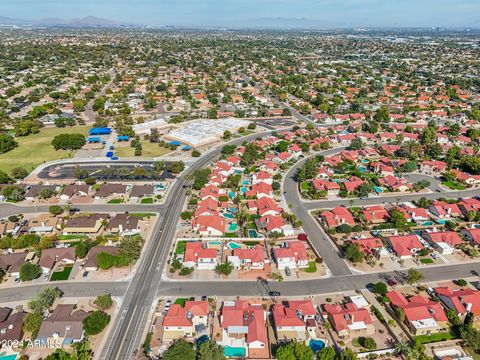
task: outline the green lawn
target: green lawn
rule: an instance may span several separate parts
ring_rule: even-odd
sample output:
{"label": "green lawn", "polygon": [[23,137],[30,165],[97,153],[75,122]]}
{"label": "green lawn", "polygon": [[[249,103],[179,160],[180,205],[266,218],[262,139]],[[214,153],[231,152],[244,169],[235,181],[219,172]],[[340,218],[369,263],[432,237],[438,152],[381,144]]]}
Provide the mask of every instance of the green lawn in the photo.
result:
{"label": "green lawn", "polygon": [[315,273],[317,270],[316,262],[313,260],[314,261],[309,261],[309,267],[302,270],[308,273]]}
{"label": "green lawn", "polygon": [[176,254],[184,254],[185,252],[186,245],[186,241],[178,241],[176,246],[175,253]]}
{"label": "green lawn", "polygon": [[[164,155],[168,153],[172,152],[172,150],[168,148],[162,147],[155,143],[150,143],[149,141],[145,141],[141,140],[142,148],[142,153],[141,157],[156,157]],[[134,152],[134,148],[129,145],[127,146],[116,147],[114,154],[119,157],[135,157]]]}
{"label": "green lawn", "polygon": [[423,258],[419,260],[424,264],[432,264],[434,261],[432,259],[428,258]]}
{"label": "green lawn", "polygon": [[51,143],[52,139],[57,135],[63,133],[80,133],[87,135],[89,127],[85,127],[75,126],[76,127],[56,128],[42,128],[38,134],[14,138],[18,143],[17,147],[9,152],[0,155],[0,169],[8,173],[15,167],[22,167],[30,172],[43,162],[65,158],[70,158],[74,155],[75,151],[65,151],[63,150],[55,151]]}
{"label": "green lawn", "polygon": [[459,182],[455,181],[444,181],[442,184],[447,187],[454,190],[462,190],[466,189],[466,186],[463,184]]}
{"label": "green lawn", "polygon": [[174,304],[181,305],[179,306],[184,307],[185,303],[188,299],[186,298],[177,298],[174,303]]}
{"label": "green lawn", "polygon": [[119,204],[123,203],[123,199],[112,199],[108,201],[107,204]]}
{"label": "green lawn", "polygon": [[421,344],[436,342],[454,339],[455,337],[449,332],[440,332],[442,333],[437,333],[429,335],[423,335],[415,336],[414,338],[418,340]]}
{"label": "green lawn", "polygon": [[81,240],[89,238],[87,237],[89,236],[78,234],[72,234],[70,235],[58,235],[57,238],[59,240],[70,240],[77,239]]}
{"label": "green lawn", "polygon": [[154,203],[154,199],[152,198],[143,198],[140,203],[143,204],[152,204]]}
{"label": "green lawn", "polygon": [[63,271],[55,272],[51,275],[50,280],[51,281],[57,281],[68,280],[68,278],[73,268],[73,265],[65,265]]}

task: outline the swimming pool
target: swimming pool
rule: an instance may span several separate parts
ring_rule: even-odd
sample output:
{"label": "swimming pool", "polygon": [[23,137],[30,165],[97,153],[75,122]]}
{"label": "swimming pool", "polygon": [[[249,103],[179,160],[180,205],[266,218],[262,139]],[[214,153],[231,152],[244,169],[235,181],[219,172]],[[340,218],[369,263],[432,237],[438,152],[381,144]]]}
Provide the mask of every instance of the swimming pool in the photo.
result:
{"label": "swimming pool", "polygon": [[232,223],[230,224],[229,225],[228,230],[229,232],[233,232],[237,230],[238,229],[238,225],[236,223]]}
{"label": "swimming pool", "polygon": [[312,339],[309,342],[309,346],[312,350],[314,353],[321,350],[325,347],[325,345],[324,341],[320,340],[316,340]]}
{"label": "swimming pool", "polygon": [[366,168],[362,166],[360,166],[359,165],[358,170],[363,173],[366,172]]}
{"label": "swimming pool", "polygon": [[242,246],[238,244],[233,242],[229,242],[227,245],[229,248],[233,250],[236,249],[242,248]]}
{"label": "swimming pool", "polygon": [[241,347],[233,347],[225,346],[224,349],[224,355],[227,357],[245,357],[246,355],[246,349]]}
{"label": "swimming pool", "polygon": [[222,214],[223,216],[224,217],[229,219],[233,219],[234,217],[234,215],[229,213],[224,213]]}
{"label": "swimming pool", "polygon": [[256,230],[254,229],[249,229],[248,232],[248,237],[251,238],[258,238],[258,234]]}
{"label": "swimming pool", "polygon": [[250,180],[246,180],[248,179],[242,181],[242,185],[250,185]]}
{"label": "swimming pool", "polygon": [[246,187],[242,187],[241,186],[240,191],[245,194],[248,190],[248,188]]}
{"label": "swimming pool", "polygon": [[228,194],[230,199],[233,199],[235,197],[235,193],[232,191],[231,190]]}
{"label": "swimming pool", "polygon": [[219,241],[210,241],[209,244],[214,245],[220,245],[223,243]]}
{"label": "swimming pool", "polygon": [[439,219],[435,221],[439,224],[443,224],[442,225],[446,224],[447,220],[443,219]]}
{"label": "swimming pool", "polygon": [[376,186],[374,186],[374,188],[375,192],[380,193],[384,192],[383,191],[380,187]]}
{"label": "swimming pool", "polygon": [[430,226],[434,224],[433,221],[426,221],[422,223],[422,226]]}
{"label": "swimming pool", "polygon": [[360,161],[365,164],[370,162],[368,161],[370,160],[365,159],[361,159]]}
{"label": "swimming pool", "polygon": [[17,356],[16,354],[11,354],[13,355],[0,356],[0,360],[14,360],[18,357]]}

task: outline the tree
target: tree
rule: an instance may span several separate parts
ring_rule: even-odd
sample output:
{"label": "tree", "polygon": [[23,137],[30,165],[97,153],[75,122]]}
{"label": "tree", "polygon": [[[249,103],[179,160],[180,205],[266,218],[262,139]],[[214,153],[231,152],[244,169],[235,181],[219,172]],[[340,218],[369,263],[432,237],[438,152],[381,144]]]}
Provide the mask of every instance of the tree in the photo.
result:
{"label": "tree", "polygon": [[15,201],[20,201],[24,199],[24,191],[19,188],[15,186],[8,186],[3,190],[3,194],[8,200]]}
{"label": "tree", "polygon": [[226,262],[217,264],[215,270],[218,274],[225,275],[230,275],[233,270],[233,265],[231,262],[227,261]]}
{"label": "tree", "polygon": [[348,149],[353,150],[360,150],[364,148],[365,146],[362,140],[360,139],[353,139],[350,144],[348,148]]}
{"label": "tree", "polygon": [[365,337],[367,338],[361,338],[360,340],[360,344],[365,348],[368,350],[373,350],[377,348],[377,345],[374,339],[369,337]]}
{"label": "tree", "polygon": [[192,344],[182,339],[179,339],[172,344],[163,354],[163,360],[196,360],[196,354]]}
{"label": "tree", "polygon": [[39,265],[27,262],[21,266],[19,276],[21,281],[30,281],[39,278],[42,273],[41,267]]}
{"label": "tree", "polygon": [[196,150],[194,150],[191,152],[191,156],[194,157],[200,157],[201,155],[200,151]]}
{"label": "tree", "polygon": [[43,320],[43,317],[41,313],[32,312],[26,314],[23,319],[23,330],[27,332],[31,332],[32,334],[32,338],[36,338],[37,335]]}
{"label": "tree", "polygon": [[8,152],[13,149],[18,145],[16,141],[10,135],[6,134],[0,134],[0,154],[4,154],[4,153]]}
{"label": "tree", "polygon": [[222,137],[225,140],[229,140],[231,138],[232,134],[229,130],[225,130]]}
{"label": "tree", "polygon": [[294,341],[292,341],[278,347],[276,351],[275,357],[279,360],[314,360],[314,354],[311,348],[308,346],[306,344]]}
{"label": "tree", "polygon": [[87,336],[99,334],[108,324],[110,320],[110,316],[106,313],[102,311],[94,311],[88,316],[83,320],[84,331]]}
{"label": "tree", "polygon": [[51,143],[56,150],[76,150],[82,148],[86,142],[84,134],[73,133],[71,134],[60,134],[54,137]]}
{"label": "tree", "polygon": [[360,249],[358,245],[359,244],[354,244],[351,242],[347,242],[343,249],[345,254],[345,258],[353,263],[359,263],[363,262],[364,258],[364,254]]}
{"label": "tree", "polygon": [[225,359],[223,347],[219,345],[213,340],[209,340],[203,343],[202,343],[198,349],[197,356],[197,360],[223,360]]}
{"label": "tree", "polygon": [[374,286],[374,288],[373,288],[375,293],[380,295],[384,296],[387,294],[388,290],[387,286],[385,283],[381,282],[377,282]]}
{"label": "tree", "polygon": [[166,165],[166,169],[175,174],[181,173],[184,170],[185,166],[184,162],[180,161],[176,161],[169,163]]}
{"label": "tree", "polygon": [[121,239],[119,246],[119,255],[121,255],[127,263],[131,263],[137,260],[140,256],[141,250],[143,245],[143,241],[140,235],[133,236],[126,236]]}
{"label": "tree", "polygon": [[12,169],[11,174],[14,179],[23,179],[28,176],[29,172],[23,168],[19,167],[17,167]]}
{"label": "tree", "polygon": [[1,170],[0,171],[0,184],[7,184],[11,182],[12,180],[8,174]]}
{"label": "tree", "polygon": [[407,275],[407,281],[409,284],[413,284],[423,279],[423,275],[416,269],[414,268],[410,268]]}
{"label": "tree", "polygon": [[348,348],[347,348],[343,350],[340,355],[339,360],[357,360],[358,358],[355,352]]}
{"label": "tree", "polygon": [[53,215],[57,216],[63,213],[63,210],[61,206],[57,205],[51,205],[49,208],[49,212]]}
{"label": "tree", "polygon": [[333,347],[324,347],[323,349],[316,353],[317,359],[318,360],[335,360],[337,357],[337,355]]}
{"label": "tree", "polygon": [[404,229],[408,228],[408,223],[403,213],[396,209],[392,209],[390,213],[390,221],[394,226],[396,228],[401,231],[402,230],[406,230]]}
{"label": "tree", "polygon": [[373,118],[374,121],[379,122],[389,122],[390,120],[390,113],[388,107],[384,105],[379,109],[376,112]]}
{"label": "tree", "polygon": [[209,175],[211,174],[211,170],[208,168],[204,168],[206,169],[200,169],[196,170],[193,174],[193,181],[192,188],[196,190],[200,190],[208,183],[209,179]]}
{"label": "tree", "polygon": [[31,300],[28,304],[29,307],[33,312],[42,313],[47,309],[51,307],[55,300],[61,296],[61,291],[56,288],[47,288],[38,293],[35,299]]}
{"label": "tree", "polygon": [[110,308],[113,304],[113,302],[110,294],[106,294],[104,295],[100,295],[95,299],[94,303],[98,308],[102,310],[106,310]]}
{"label": "tree", "polygon": [[159,130],[156,128],[152,128],[150,131],[149,140],[151,143],[155,143],[159,142],[160,138]]}
{"label": "tree", "polygon": [[227,155],[231,155],[235,152],[236,148],[236,146],[234,145],[226,145],[221,149],[222,154]]}

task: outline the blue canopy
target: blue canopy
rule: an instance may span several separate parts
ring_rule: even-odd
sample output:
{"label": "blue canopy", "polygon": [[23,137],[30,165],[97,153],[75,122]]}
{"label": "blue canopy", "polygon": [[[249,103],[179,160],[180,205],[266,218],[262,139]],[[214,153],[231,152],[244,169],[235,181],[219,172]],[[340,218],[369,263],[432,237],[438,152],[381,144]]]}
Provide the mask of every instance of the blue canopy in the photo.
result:
{"label": "blue canopy", "polygon": [[107,135],[111,133],[111,128],[104,127],[101,127],[97,128],[93,128],[89,130],[89,135]]}

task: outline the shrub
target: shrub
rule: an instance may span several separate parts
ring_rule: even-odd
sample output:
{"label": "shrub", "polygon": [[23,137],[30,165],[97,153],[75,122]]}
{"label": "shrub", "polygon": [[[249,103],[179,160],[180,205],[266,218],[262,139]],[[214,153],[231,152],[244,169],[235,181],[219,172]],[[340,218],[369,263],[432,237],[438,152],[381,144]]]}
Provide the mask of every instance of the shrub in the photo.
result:
{"label": "shrub", "polygon": [[102,311],[95,311],[92,313],[83,320],[84,330],[87,336],[99,334],[108,324],[110,320],[110,316]]}

